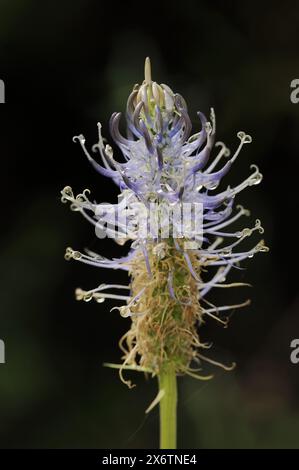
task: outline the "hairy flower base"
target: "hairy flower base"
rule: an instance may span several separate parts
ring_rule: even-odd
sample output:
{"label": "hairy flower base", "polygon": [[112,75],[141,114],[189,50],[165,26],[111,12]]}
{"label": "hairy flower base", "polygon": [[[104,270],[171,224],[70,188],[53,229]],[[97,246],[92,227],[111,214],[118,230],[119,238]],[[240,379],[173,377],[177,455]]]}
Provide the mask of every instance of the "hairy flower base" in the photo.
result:
{"label": "hairy flower base", "polygon": [[[196,358],[196,351],[198,347],[205,347],[199,340],[196,326],[202,321],[202,310],[198,301],[198,290],[196,281],[192,276],[182,252],[177,251],[171,239],[164,246],[163,259],[155,254],[155,244],[148,250],[148,254],[152,276],[149,280],[146,265],[142,253],[132,261],[130,273],[132,277],[131,287],[133,298],[146,286],[140,301],[132,309],[132,323],[131,328],[123,337],[120,344],[125,354],[124,358],[126,364],[139,364],[158,374],[162,368],[172,367],[179,373],[185,372],[189,369],[191,361]],[[198,264],[195,269],[199,278],[200,268]],[[172,277],[172,288],[169,290],[170,276]]]}
{"label": "hairy flower base", "polygon": [[[76,290],[76,296],[77,300],[89,301],[93,299],[101,303],[107,298],[114,298],[120,300],[127,300],[127,305],[111,308],[119,310],[122,317],[130,317],[132,321],[130,328],[120,340],[119,345],[124,354],[122,358],[123,364],[110,366],[119,367],[121,380],[131,388],[132,382],[124,379],[123,374],[124,369],[140,371],[157,375],[170,368],[178,374],[188,374],[199,379],[207,380],[213,377],[212,375],[199,375],[202,361],[209,362],[226,370],[230,370],[236,365],[227,366],[217,362],[203,355],[200,350],[209,348],[210,344],[201,342],[198,333],[198,327],[203,324],[206,316],[210,316],[226,326],[229,320],[221,318],[219,314],[222,308],[218,309],[209,302],[205,301],[211,308],[203,308],[200,303],[200,291],[199,286],[205,285],[201,279],[201,272],[207,264],[206,259],[200,256],[198,250],[188,250],[188,262],[184,249],[185,239],[174,240],[170,239],[159,243],[152,243],[147,252],[147,263],[142,250],[138,251],[128,265],[128,273],[131,277],[131,286],[109,285],[102,285],[91,291]],[[110,294],[103,291],[110,288],[130,289],[130,296]],[[244,307],[249,304],[248,300],[240,304],[227,307],[232,308]],[[246,285],[242,283],[236,283],[231,285],[219,284],[223,287],[230,287]],[[72,257],[79,259],[81,254],[77,252],[72,252]],[[190,272],[190,264],[195,267]],[[67,249],[68,257],[71,249]],[[195,370],[192,365],[198,366]],[[151,273],[149,277],[149,268]]]}

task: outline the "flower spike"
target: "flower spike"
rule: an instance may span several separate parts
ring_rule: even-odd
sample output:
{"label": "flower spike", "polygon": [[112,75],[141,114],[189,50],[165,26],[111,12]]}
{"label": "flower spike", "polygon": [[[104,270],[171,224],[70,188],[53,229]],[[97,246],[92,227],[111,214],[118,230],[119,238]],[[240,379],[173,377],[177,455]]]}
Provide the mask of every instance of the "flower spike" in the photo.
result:
{"label": "flower spike", "polygon": [[[227,366],[201,353],[209,346],[201,341],[199,333],[207,318],[211,318],[226,328],[231,315],[225,316],[229,312],[249,305],[249,300],[217,307],[208,299],[213,288],[231,288],[250,285],[236,281],[225,281],[231,272],[241,268],[240,263],[260,252],[268,252],[268,248],[262,240],[245,250],[241,248],[243,240],[265,231],[258,218],[253,227],[228,229],[232,224],[239,223],[241,217],[250,215],[249,211],[238,204],[234,210],[235,200],[242,191],[261,182],[262,175],[256,165],[251,165],[252,173],[239,185],[216,192],[220,182],[227,179],[231,166],[236,163],[244,146],[252,142],[251,136],[240,130],[237,134],[240,143],[232,154],[222,141],[216,142],[216,119],[213,107],[208,120],[202,112],[198,112],[199,125],[193,134],[186,102],[182,96],[173,92],[169,86],[152,81],[151,61],[147,56],[144,68],[144,79],[141,85],[135,85],[127,101],[126,112],[127,135],[123,136],[119,129],[121,113],[113,113],[110,120],[110,135],[123,154],[122,162],[115,161],[110,145],[104,145],[100,122],[98,126],[98,141],[92,148],[92,154],[87,150],[84,135],[75,136],[74,141],[79,142],[88,161],[102,176],[110,178],[119,187],[120,195],[117,204],[100,204],[91,201],[88,189],[76,196],[69,185],[62,190],[62,202],[70,202],[72,210],[79,212],[94,225],[97,236],[110,236],[117,244],[132,243],[128,256],[110,259],[87,250],[83,253],[67,247],[65,256],[67,260],[73,259],[92,266],[126,271],[130,277],[129,285],[115,284],[103,284],[92,290],[76,289],[76,298],[87,302],[93,300],[100,303],[110,298],[121,304],[112,307],[111,312],[118,311],[122,317],[130,318],[131,326],[120,342],[123,364],[106,364],[110,367],[118,368],[122,379],[127,385],[132,386],[131,382],[123,378],[123,371],[140,371],[159,376],[168,370],[205,380],[212,376],[198,374],[194,366],[208,364],[230,371],[236,365]],[[147,410],[165,398],[161,390]]]}

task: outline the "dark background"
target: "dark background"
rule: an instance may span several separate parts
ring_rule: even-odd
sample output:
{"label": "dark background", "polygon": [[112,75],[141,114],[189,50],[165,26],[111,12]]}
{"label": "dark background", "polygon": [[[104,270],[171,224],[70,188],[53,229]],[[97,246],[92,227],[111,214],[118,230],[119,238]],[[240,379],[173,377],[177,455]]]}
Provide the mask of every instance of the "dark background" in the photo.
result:
{"label": "dark background", "polygon": [[[215,2],[205,1],[122,3],[94,0],[60,1],[0,0],[0,77],[6,84],[6,104],[0,106],[1,210],[1,297],[0,338],[6,342],[6,365],[0,365],[0,447],[16,448],[156,447],[158,443],[158,411],[154,410],[146,419],[144,411],[156,394],[156,380],[145,380],[141,374],[130,374],[137,386],[130,391],[120,382],[116,371],[101,367],[104,361],[119,362],[118,340],[130,324],[109,309],[115,304],[107,302],[101,305],[75,302],[73,293],[77,286],[90,290],[102,282],[126,279],[115,271],[103,271],[77,263],[63,261],[65,247],[97,249],[106,256],[117,256],[128,249],[115,246],[111,240],[100,242],[87,222],[60,202],[60,189],[71,184],[76,194],[88,187],[97,201],[116,201],[117,188],[89,166],[78,145],[72,144],[72,136],[83,132],[91,145],[97,139],[96,121],[103,122],[104,133],[111,144],[106,123],[113,111],[122,111],[134,83],[142,81],[144,56],[151,56],[154,80],[166,83],[186,98],[195,127],[198,108],[207,114],[211,105],[216,109],[218,137],[233,149],[237,144],[236,131],[244,130],[253,136],[253,143],[245,148],[227,179],[232,186],[248,175],[250,163],[257,163],[265,177],[262,184],[244,191],[236,200],[253,211],[245,226],[252,226],[256,217],[263,221],[266,244],[272,248],[269,254],[260,254],[246,263],[247,270],[240,272],[240,278],[255,285],[249,292],[253,305],[235,313],[228,330],[209,322],[202,329],[202,337],[215,343],[211,356],[222,361],[236,360],[239,367],[232,373],[215,370],[216,378],[206,384],[183,376],[179,381],[179,446],[187,448],[276,448],[299,447],[299,366],[290,363],[290,340],[299,337],[297,253],[298,171],[298,141],[299,105],[290,103],[290,81],[299,77],[298,41],[299,7],[296,2]],[[230,304],[230,293],[223,292],[210,295],[211,300]],[[238,291],[233,300],[247,298],[249,291]],[[239,280],[237,271],[232,278]]]}

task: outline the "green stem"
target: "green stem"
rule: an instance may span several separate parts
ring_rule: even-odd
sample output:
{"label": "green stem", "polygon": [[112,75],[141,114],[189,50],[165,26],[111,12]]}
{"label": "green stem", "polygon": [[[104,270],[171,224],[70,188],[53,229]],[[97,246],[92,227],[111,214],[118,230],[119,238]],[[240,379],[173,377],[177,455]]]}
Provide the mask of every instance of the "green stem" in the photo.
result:
{"label": "green stem", "polygon": [[164,390],[164,395],[160,402],[160,449],[176,449],[176,438],[177,416],[177,387],[176,374],[173,368],[160,373],[159,378],[159,389],[160,391]]}

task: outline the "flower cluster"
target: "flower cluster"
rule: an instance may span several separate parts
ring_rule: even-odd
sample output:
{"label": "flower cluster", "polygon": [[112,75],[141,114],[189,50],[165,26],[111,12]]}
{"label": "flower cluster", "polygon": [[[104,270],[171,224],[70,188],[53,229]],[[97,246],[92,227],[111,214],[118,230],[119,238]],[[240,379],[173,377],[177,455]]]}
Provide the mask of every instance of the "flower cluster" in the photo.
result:
{"label": "flower cluster", "polygon": [[[124,363],[119,365],[121,376],[124,369],[140,370],[155,375],[171,365],[178,374],[185,373],[202,378],[209,378],[198,374],[194,365],[207,361],[225,368],[229,368],[210,359],[202,354],[202,349],[210,346],[200,341],[198,330],[207,315],[226,326],[228,321],[226,314],[228,310],[247,305],[249,301],[236,305],[215,306],[207,298],[212,288],[241,286],[245,283],[226,283],[226,279],[232,267],[238,267],[240,262],[261,251],[269,251],[262,239],[249,250],[238,250],[240,243],[255,232],[264,233],[259,219],[252,228],[228,232],[227,228],[243,216],[248,216],[249,212],[241,206],[234,207],[235,196],[247,187],[259,184],[263,177],[256,165],[251,165],[252,173],[236,187],[229,187],[215,194],[216,189],[237,158],[243,146],[251,142],[251,137],[244,132],[238,132],[239,145],[232,155],[223,142],[215,142],[216,122],[213,108],[208,121],[202,113],[198,112],[201,130],[191,135],[192,127],[185,100],[164,84],[159,85],[151,79],[150,60],[145,61],[145,78],[141,86],[136,85],[128,99],[126,112],[127,136],[123,136],[119,129],[121,113],[113,113],[110,122],[110,134],[122,153],[124,159],[122,163],[115,159],[110,145],[105,145],[101,133],[101,125],[98,123],[98,141],[91,150],[99,155],[101,162],[96,161],[86,147],[84,135],[75,136],[74,140],[79,142],[88,160],[101,175],[111,178],[121,191],[118,203],[113,205],[93,203],[89,198],[87,190],[75,197],[70,186],[62,190],[62,202],[70,201],[72,209],[78,211],[98,229],[119,243],[131,242],[130,249],[126,257],[109,259],[89,251],[82,253],[68,248],[65,256],[96,267],[126,270],[131,278],[128,285],[104,284],[92,290],[77,289],[76,294],[78,300],[103,302],[107,297],[125,302],[117,307],[122,317],[131,317],[131,327],[120,342]],[[193,207],[199,205],[202,209],[202,231],[194,229],[198,212],[192,209],[188,212],[189,217],[178,237],[163,234],[166,225],[175,228],[177,220],[169,218],[169,210],[185,205]],[[141,236],[138,223],[141,205],[146,209],[155,208],[150,213],[159,220],[159,224],[149,224],[145,236]],[[213,147],[217,150],[211,162],[210,155]]]}

